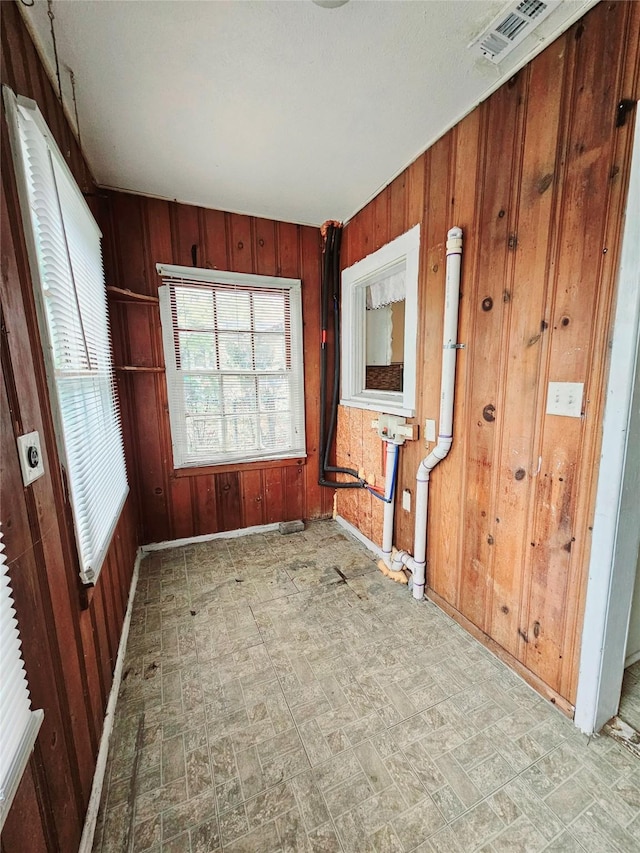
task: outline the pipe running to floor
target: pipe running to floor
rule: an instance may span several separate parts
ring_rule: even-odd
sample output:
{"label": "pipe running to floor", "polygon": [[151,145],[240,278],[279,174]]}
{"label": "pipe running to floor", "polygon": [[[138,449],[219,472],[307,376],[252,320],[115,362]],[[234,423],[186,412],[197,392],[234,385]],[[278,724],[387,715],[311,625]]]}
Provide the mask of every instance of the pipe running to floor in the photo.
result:
{"label": "pipe running to floor", "polygon": [[447,254],[441,383],[439,432],[437,444],[428,456],[421,461],[416,476],[416,498],[414,544],[414,555],[404,551],[394,552],[391,569],[398,572],[404,566],[413,573],[413,597],[419,600],[423,599],[426,580],[426,561],[429,481],[431,472],[449,453],[453,440],[453,416],[456,358],[458,346],[457,337],[462,246],[462,231],[458,226],[449,230],[446,247]]}

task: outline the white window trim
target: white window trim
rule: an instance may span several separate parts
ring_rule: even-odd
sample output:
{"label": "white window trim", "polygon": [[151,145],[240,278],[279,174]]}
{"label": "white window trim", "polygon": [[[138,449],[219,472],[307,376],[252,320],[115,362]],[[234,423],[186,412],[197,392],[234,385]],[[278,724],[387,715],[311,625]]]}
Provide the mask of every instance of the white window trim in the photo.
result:
{"label": "white window trim", "polygon": [[[342,272],[342,344],[341,405],[408,417],[415,416],[416,388],[418,285],[420,238],[419,224]],[[365,290],[367,285],[379,275],[401,263],[405,264],[405,316],[403,392],[369,390],[365,388],[366,354],[366,322]]]}
{"label": "white window trim", "polygon": [[[9,131],[10,142],[16,175],[18,193],[34,294],[35,304],[59,459],[67,474],[69,470],[69,448],[66,443],[55,364],[54,348],[51,338],[43,293],[44,285],[39,255],[31,214],[31,206],[26,166],[18,123],[18,107],[27,111],[47,143],[51,156],[67,179],[69,187],[83,206],[98,238],[102,239],[102,234],[70,169],[58,147],[35,101],[16,94],[7,86],[3,85],[3,95]],[[129,492],[126,476],[126,470],[123,466],[124,487],[99,547],[85,555],[81,546],[81,527],[86,529],[91,509],[85,506],[85,511],[80,519],[74,495],[74,483],[69,475],[67,481],[76,537],[80,577],[83,583],[95,585],[111,543]],[[105,291],[104,304],[107,333],[110,337],[108,312]],[[119,424],[118,398],[114,391],[114,401],[117,419]],[[120,447],[122,448],[122,434],[120,428]]]}
{"label": "white window trim", "polygon": [[[249,453],[240,460],[231,460],[235,464],[254,463],[306,458],[306,442],[302,304],[300,279],[295,279],[233,272],[220,270],[210,270],[158,263],[155,268],[164,282],[180,283],[199,282],[212,285],[225,284],[249,288],[274,288],[290,291],[292,320],[291,335],[292,358],[299,366],[298,378],[299,382],[298,395],[302,403],[297,418],[303,441],[298,448],[281,452]],[[229,464],[229,460],[213,459],[204,457],[197,459],[188,453],[180,438],[185,417],[183,399],[176,391],[179,371],[176,362],[173,335],[173,324],[168,283],[159,287],[160,308],[172,444],[174,469],[213,467]]]}
{"label": "white window trim", "polygon": [[2,675],[0,679],[0,745],[2,772],[0,776],[0,832],[3,827],[44,717],[43,710],[32,711],[27,681],[20,649],[20,637],[2,540],[2,533],[0,530],[0,636],[3,640],[0,644]]}

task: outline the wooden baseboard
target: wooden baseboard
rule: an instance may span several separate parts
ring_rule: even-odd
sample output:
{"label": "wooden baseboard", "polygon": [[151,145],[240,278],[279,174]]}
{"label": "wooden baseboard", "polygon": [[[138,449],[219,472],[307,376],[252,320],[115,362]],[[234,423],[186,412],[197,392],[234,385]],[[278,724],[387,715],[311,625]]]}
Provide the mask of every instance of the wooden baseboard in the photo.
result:
{"label": "wooden baseboard", "polygon": [[540,678],[527,668],[519,661],[447,602],[432,589],[427,586],[426,593],[428,598],[511,669],[538,693],[554,705],[564,714],[572,720],[574,716],[574,706],[544,683]]}

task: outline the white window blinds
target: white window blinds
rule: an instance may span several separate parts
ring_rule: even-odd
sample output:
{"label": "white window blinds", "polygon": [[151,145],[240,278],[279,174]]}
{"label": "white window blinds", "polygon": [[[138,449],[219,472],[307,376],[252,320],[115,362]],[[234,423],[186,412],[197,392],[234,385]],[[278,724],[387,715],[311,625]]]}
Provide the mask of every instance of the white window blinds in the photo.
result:
{"label": "white window blinds", "polygon": [[157,264],[163,283],[159,291],[174,460],[175,468],[298,457],[305,456],[301,283],[297,280],[180,267]]}
{"label": "white window blinds", "polygon": [[30,754],[43,718],[43,710],[31,711],[29,692],[20,649],[20,639],[2,540],[2,534],[0,530],[0,832],[4,822]]}
{"label": "white window blinds", "polygon": [[113,369],[101,249],[101,233],[35,103],[15,95],[5,88],[5,101],[12,131],[12,144],[21,199],[49,383],[61,459],[66,470],[83,582],[95,582],[107,551],[128,490]]}

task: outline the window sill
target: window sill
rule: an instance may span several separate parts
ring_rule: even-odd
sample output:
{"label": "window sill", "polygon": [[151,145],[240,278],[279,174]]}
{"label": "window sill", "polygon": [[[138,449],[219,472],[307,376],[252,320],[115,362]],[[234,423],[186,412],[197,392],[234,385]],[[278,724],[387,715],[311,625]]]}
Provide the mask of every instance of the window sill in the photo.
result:
{"label": "window sill", "polygon": [[298,456],[294,457],[271,460],[261,460],[244,463],[219,464],[196,467],[176,468],[173,472],[173,477],[178,479],[187,477],[195,477],[234,472],[239,472],[278,468],[302,466],[306,465],[307,458]]}
{"label": "window sill", "polygon": [[368,398],[356,399],[351,398],[340,400],[340,405],[346,407],[352,407],[371,411],[379,413],[400,416],[408,418],[415,418],[415,410],[404,406],[399,402],[397,403],[389,401],[388,402],[380,398]]}

